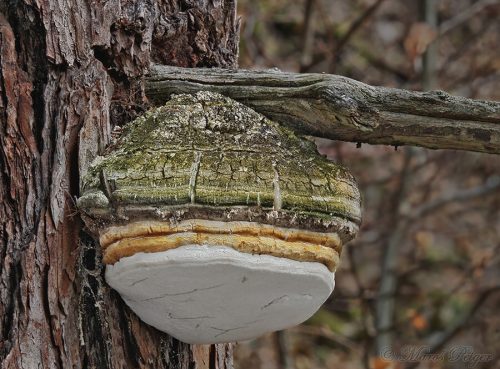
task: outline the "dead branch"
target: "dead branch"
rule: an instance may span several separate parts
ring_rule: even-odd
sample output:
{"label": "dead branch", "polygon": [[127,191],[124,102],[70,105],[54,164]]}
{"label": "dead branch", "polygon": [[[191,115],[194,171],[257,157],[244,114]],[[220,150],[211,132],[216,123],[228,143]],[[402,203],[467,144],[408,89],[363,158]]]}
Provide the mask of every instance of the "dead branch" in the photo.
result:
{"label": "dead branch", "polygon": [[500,154],[500,102],[482,101],[453,96],[441,91],[419,92],[372,86],[341,76],[322,74],[305,74],[287,73],[274,70],[258,71],[214,69],[191,69],[154,65],[146,79],[146,94],[152,102],[160,104],[168,100],[172,93],[193,93],[200,90],[210,90],[224,94],[252,107],[261,113],[301,134],[345,141],[392,145],[413,145],[436,149],[456,149]]}
{"label": "dead branch", "polygon": [[468,8],[464,10],[459,13],[454,17],[442,23],[439,28],[439,37],[443,36],[452,30],[456,27],[473,17],[487,7],[500,4],[499,0],[479,0],[472,5]]}
{"label": "dead branch", "polygon": [[441,197],[417,207],[408,217],[411,220],[420,219],[425,216],[452,202],[461,202],[471,200],[494,192],[500,190],[500,176],[492,176],[482,185],[468,189],[446,194]]}
{"label": "dead branch", "polygon": [[301,54],[300,63],[300,71],[304,73],[306,66],[310,64],[312,59],[312,50],[314,39],[314,26],[313,17],[315,4],[315,0],[307,0],[305,5],[302,38]]}
{"label": "dead branch", "polygon": [[411,159],[414,154],[415,149],[411,149],[406,151],[405,160],[402,170],[400,182],[397,190],[393,198],[392,222],[394,226],[394,230],[388,237],[382,260],[382,269],[377,296],[375,303],[375,321],[377,333],[375,340],[376,352],[380,354],[388,347],[392,347],[393,337],[394,315],[396,304],[396,294],[398,282],[397,269],[399,255],[400,245],[405,238],[410,224],[406,219],[400,216],[401,212],[401,205],[402,201],[409,191],[412,175],[410,168]]}
{"label": "dead branch", "polygon": [[329,71],[333,73],[336,67],[337,60],[341,51],[351,38],[362,26],[376,11],[385,0],[377,0],[365,10],[350,26],[346,33],[342,37],[334,46],[332,52],[332,60],[330,64]]}
{"label": "dead branch", "polygon": [[[461,332],[470,322],[476,313],[485,303],[491,295],[499,291],[500,291],[500,286],[494,286],[481,292],[469,310],[460,318],[447,330],[436,336],[432,337],[430,348],[428,351],[429,354],[436,353]],[[419,363],[412,363],[405,368],[408,369],[413,369],[417,367]]]}

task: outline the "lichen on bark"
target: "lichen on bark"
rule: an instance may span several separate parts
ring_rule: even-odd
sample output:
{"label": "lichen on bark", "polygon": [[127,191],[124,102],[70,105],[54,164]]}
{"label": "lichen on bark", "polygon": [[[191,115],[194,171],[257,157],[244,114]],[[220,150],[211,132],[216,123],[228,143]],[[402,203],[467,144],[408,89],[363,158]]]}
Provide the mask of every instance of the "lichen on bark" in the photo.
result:
{"label": "lichen on bark", "polygon": [[261,214],[259,221],[283,226],[339,232],[344,242],[353,237],[360,220],[360,195],[352,175],[343,167],[319,155],[313,143],[296,135],[246,106],[219,94],[210,92],[199,92],[194,95],[176,95],[163,106],[152,109],[126,126],[120,139],[94,162],[83,182],[82,196],[79,200],[80,209],[95,221],[112,222],[129,221],[133,218],[150,217],[185,219],[193,216],[194,208],[198,217],[209,219],[220,217],[230,220],[253,220]]}

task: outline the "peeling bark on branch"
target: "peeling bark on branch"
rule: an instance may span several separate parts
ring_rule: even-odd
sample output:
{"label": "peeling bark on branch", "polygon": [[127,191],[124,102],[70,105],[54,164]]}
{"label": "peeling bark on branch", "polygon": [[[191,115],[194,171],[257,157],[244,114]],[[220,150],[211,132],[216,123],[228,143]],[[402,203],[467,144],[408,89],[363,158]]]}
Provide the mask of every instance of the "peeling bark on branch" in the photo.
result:
{"label": "peeling bark on branch", "polygon": [[188,69],[154,65],[146,79],[146,96],[156,104],[164,103],[172,93],[191,93],[201,90],[208,90],[218,92],[241,102],[274,120],[302,134],[345,141],[393,145],[413,145],[436,149],[455,149],[500,154],[500,102],[482,101],[452,96],[442,91],[420,92],[370,86],[351,79],[335,75],[286,73],[272,70],[256,71],[213,69]]}

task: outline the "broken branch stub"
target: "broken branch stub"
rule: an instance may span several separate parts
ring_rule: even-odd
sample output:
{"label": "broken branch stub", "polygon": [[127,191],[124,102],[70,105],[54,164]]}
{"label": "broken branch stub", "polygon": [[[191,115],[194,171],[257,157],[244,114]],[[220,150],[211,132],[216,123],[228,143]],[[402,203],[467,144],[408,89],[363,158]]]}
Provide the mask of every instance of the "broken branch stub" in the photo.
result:
{"label": "broken branch stub", "polygon": [[343,244],[355,236],[360,222],[360,195],[354,179],[347,170],[318,154],[314,145],[234,100],[212,92],[200,92],[193,95],[176,95],[163,106],[151,110],[127,126],[117,143],[91,165],[84,179],[78,206],[90,231],[100,238],[108,283],[119,292],[127,304],[146,322],[188,343],[214,343],[248,339],[269,331],[282,329],[307,320],[333,291],[335,270]]}
{"label": "broken branch stub", "polygon": [[194,93],[201,90],[218,92],[243,103],[276,122],[301,134],[359,143],[420,146],[435,149],[455,149],[500,154],[500,102],[475,100],[451,95],[442,91],[419,92],[372,86],[342,76],[323,74],[309,74],[287,73],[274,70],[256,71],[217,69],[185,68],[153,65],[145,81],[146,95],[154,104],[162,104],[169,99],[171,94],[182,93]]}

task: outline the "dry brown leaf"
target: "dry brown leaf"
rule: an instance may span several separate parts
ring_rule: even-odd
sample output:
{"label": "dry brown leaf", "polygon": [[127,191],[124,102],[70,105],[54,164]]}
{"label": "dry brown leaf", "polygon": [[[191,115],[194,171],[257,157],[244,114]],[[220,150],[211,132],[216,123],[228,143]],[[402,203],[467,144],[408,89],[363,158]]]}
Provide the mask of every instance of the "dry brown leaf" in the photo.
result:
{"label": "dry brown leaf", "polygon": [[421,314],[414,309],[409,309],[407,316],[409,317],[411,325],[418,331],[425,330],[428,326],[428,322],[426,318]]}
{"label": "dry brown leaf", "polygon": [[435,28],[426,23],[420,22],[413,23],[404,42],[404,47],[407,54],[412,63],[414,62],[416,58],[424,53],[431,42],[436,38],[438,33]]}
{"label": "dry brown leaf", "polygon": [[418,331],[420,331],[426,329],[428,325],[426,318],[422,315],[420,314],[416,314],[416,315],[412,317],[411,322],[412,326]]}
{"label": "dry brown leaf", "polygon": [[401,363],[381,357],[373,357],[371,358],[370,359],[370,369],[397,369],[401,368]]}
{"label": "dry brown leaf", "polygon": [[426,252],[430,246],[431,248],[434,243],[434,236],[432,232],[427,231],[419,230],[421,231],[417,231],[414,235],[414,238],[416,245],[417,248],[423,252]]}

